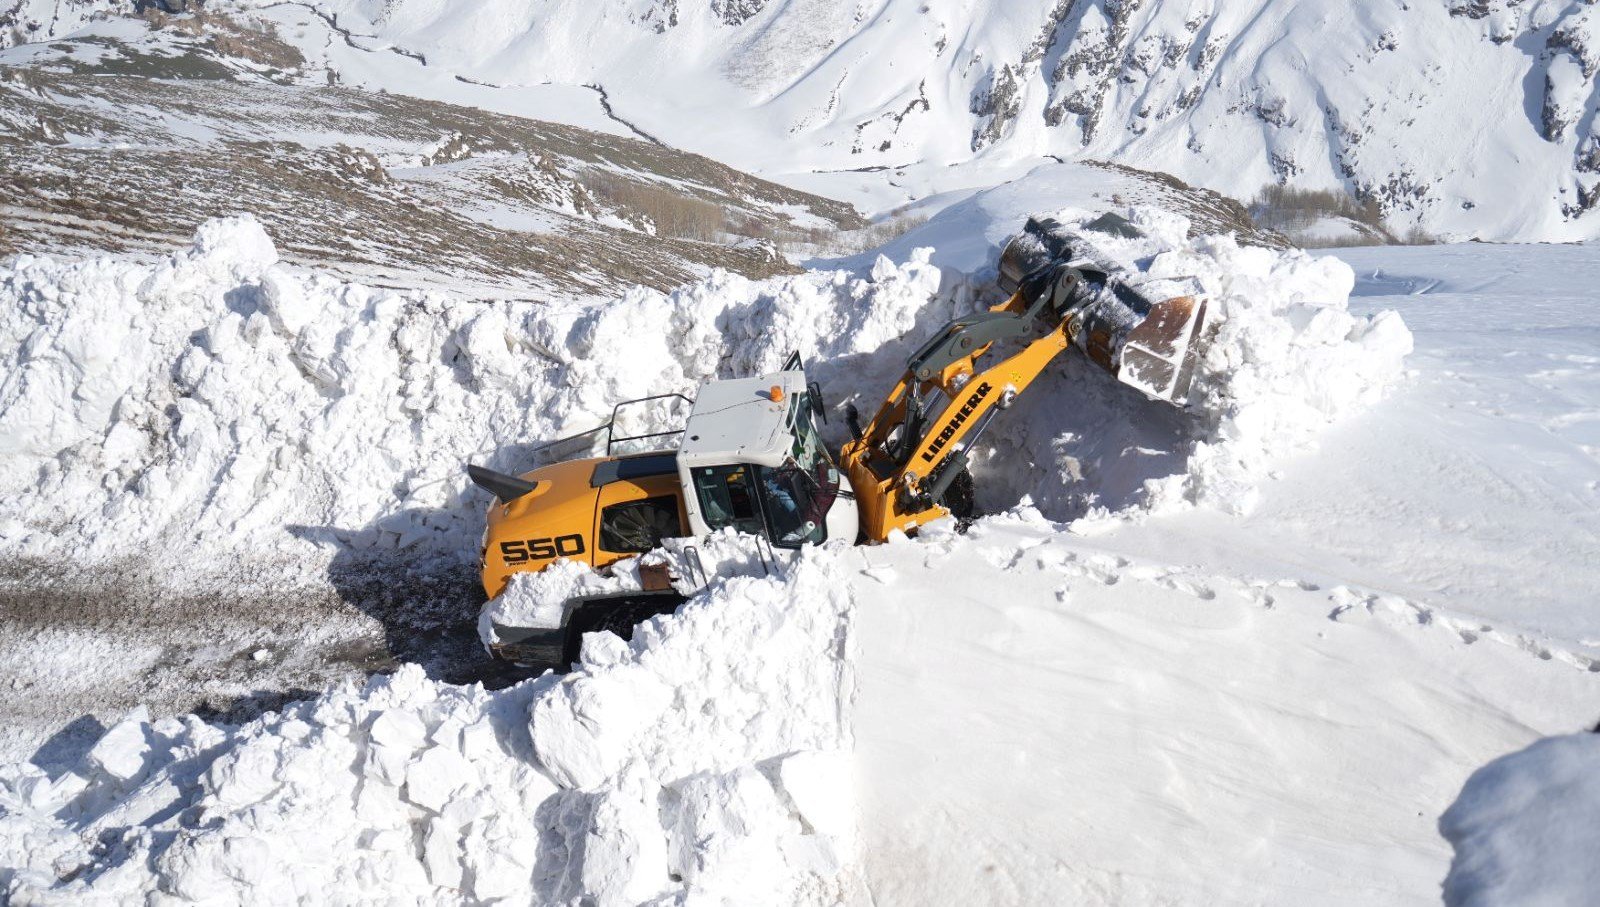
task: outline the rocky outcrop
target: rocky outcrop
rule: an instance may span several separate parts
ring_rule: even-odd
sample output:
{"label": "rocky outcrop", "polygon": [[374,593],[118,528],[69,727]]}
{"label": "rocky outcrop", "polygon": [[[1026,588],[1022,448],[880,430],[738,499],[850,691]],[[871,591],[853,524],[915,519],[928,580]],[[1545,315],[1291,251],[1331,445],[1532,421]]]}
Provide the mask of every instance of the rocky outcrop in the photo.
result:
{"label": "rocky outcrop", "polygon": [[711,9],[714,15],[725,24],[736,26],[744,23],[763,10],[766,5],[766,0],[712,0]]}

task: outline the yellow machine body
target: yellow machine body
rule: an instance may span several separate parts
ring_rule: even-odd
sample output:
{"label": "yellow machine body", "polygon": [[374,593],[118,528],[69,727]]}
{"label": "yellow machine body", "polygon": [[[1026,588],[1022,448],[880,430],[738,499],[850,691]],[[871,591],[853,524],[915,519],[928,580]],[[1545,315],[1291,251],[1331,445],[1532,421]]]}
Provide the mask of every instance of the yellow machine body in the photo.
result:
{"label": "yellow machine body", "polygon": [[[501,594],[513,573],[540,570],[561,557],[584,562],[598,569],[639,552],[606,550],[599,527],[600,515],[608,506],[669,496],[676,499],[680,525],[687,525],[678,473],[675,469],[652,475],[610,478],[597,483],[597,474],[605,464],[621,464],[639,457],[603,457],[579,459],[553,464],[520,475],[522,479],[535,483],[534,489],[506,504],[497,500],[489,506],[482,558],[482,583],[489,598]],[[652,454],[656,457],[670,457],[670,454]]]}
{"label": "yellow machine body", "polygon": [[[961,448],[961,442],[994,407],[1007,405],[1036,379],[1045,367],[1069,347],[1068,322],[1064,322],[1005,359],[979,370],[978,360],[993,344],[977,345],[969,354],[923,379],[909,370],[895,386],[860,438],[844,444],[839,457],[855,491],[864,538],[883,542],[896,530],[907,532],[949,512],[942,504],[922,499],[921,492],[930,476]],[[892,431],[905,422],[914,383],[920,393],[941,392],[946,401],[941,411],[927,423],[931,427],[905,465],[898,465],[884,452]],[[1020,314],[1027,306],[1020,292],[990,311]]]}

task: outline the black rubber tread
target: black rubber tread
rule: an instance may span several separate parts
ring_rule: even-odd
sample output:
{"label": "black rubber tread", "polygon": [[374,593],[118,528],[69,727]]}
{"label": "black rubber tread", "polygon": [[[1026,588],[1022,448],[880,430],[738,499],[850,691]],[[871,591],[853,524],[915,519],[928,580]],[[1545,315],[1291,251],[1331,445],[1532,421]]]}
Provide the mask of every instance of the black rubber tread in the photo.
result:
{"label": "black rubber tread", "polygon": [[610,630],[624,640],[630,640],[634,629],[638,624],[657,615],[673,613],[687,599],[676,592],[641,592],[585,600],[574,607],[567,624],[563,660],[567,664],[578,662],[583,634]]}

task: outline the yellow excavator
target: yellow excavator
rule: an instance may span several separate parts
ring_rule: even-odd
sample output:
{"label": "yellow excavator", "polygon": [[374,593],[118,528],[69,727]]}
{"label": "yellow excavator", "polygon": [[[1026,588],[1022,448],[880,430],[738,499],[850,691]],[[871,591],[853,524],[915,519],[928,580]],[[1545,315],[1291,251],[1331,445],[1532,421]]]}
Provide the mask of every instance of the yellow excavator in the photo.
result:
{"label": "yellow excavator", "polygon": [[[968,456],[989,426],[1061,354],[1075,346],[1116,379],[1156,399],[1182,406],[1187,401],[1204,330],[1205,301],[1193,292],[1153,299],[1096,251],[1096,235],[1137,236],[1137,227],[1114,214],[1070,228],[1052,220],[1031,219],[1000,255],[999,284],[1010,298],[986,311],[949,322],[909,358],[904,374],[864,428],[853,405],[845,409],[851,435],[833,459],[821,438],[816,419],[826,417],[821,388],[806,378],[798,353],[778,373],[706,383],[693,400],[673,393],[619,404],[606,424],[606,456],[563,461],[514,476],[469,465],[471,480],[497,498],[488,509],[481,577],[488,596],[485,644],[498,657],[534,667],[575,661],[584,633],[607,629],[627,638],[638,621],[673,610],[685,599],[665,576],[644,571],[639,590],[565,601],[536,626],[509,625],[495,620],[495,601],[515,573],[540,570],[565,557],[601,569],[658,548],[666,538],[699,538],[725,529],[754,536],[772,553],[838,538],[874,543],[947,515],[971,517],[975,502]],[[617,437],[618,414],[625,405],[675,399],[691,408],[681,431]],[[614,454],[618,446],[641,441],[655,450]]]}

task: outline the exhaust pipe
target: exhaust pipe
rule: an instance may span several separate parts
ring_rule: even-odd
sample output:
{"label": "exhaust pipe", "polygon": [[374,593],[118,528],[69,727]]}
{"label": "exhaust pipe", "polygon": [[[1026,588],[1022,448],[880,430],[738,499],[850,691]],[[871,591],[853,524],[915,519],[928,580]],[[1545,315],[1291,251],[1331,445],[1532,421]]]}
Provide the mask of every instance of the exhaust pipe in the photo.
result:
{"label": "exhaust pipe", "polygon": [[492,494],[503,504],[509,504],[536,489],[538,483],[468,463],[467,471],[472,482]]}

